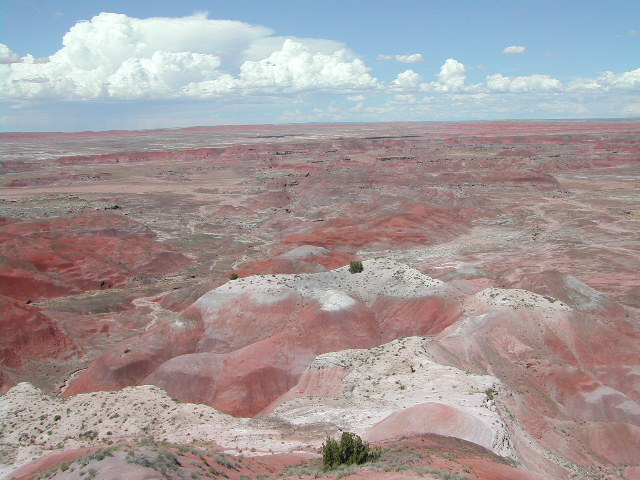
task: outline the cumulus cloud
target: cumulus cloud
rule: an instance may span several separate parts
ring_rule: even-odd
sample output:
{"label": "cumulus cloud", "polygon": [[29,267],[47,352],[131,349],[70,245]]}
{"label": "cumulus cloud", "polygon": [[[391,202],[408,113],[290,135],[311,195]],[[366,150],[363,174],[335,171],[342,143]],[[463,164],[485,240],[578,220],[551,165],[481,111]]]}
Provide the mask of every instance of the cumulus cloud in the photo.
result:
{"label": "cumulus cloud", "polygon": [[422,76],[410,69],[408,69],[398,75],[392,83],[393,86],[403,89],[414,89],[418,88],[422,80]]}
{"label": "cumulus cloud", "polygon": [[419,53],[414,53],[416,54],[404,55],[396,55],[396,61],[403,63],[413,64],[425,62],[423,56]]}
{"label": "cumulus cloud", "polygon": [[[412,69],[405,69],[391,81],[383,82],[373,76],[369,67],[341,42],[326,39],[277,36],[271,28],[236,21],[209,19],[205,13],[183,18],[154,18],[140,19],[112,13],[103,13],[88,21],[78,22],[64,37],[61,49],[44,60],[28,55],[21,57],[5,45],[0,44],[0,87],[9,109],[29,105],[46,105],[48,99],[80,101],[99,99],[117,100],[180,99],[190,100],[243,97],[242,103],[251,102],[254,95],[277,103],[285,95],[287,104],[325,102],[327,97],[307,95],[313,93],[343,94],[347,108],[334,105],[321,114],[344,119],[349,112],[384,115],[384,108],[396,108],[397,115],[420,111],[417,107],[426,103],[418,97],[429,91],[429,113],[439,108],[448,116],[451,107],[458,107],[461,116],[483,113],[488,116],[510,112],[532,114],[534,104],[541,111],[574,114],[587,114],[579,108],[585,98],[596,99],[602,107],[590,109],[589,114],[611,111],[613,115],[637,115],[638,102],[630,103],[629,98],[640,92],[640,69],[617,73],[607,71],[593,77],[570,80],[565,83],[548,75],[509,76],[499,73],[487,76],[483,83],[467,84],[468,66],[449,57],[429,81]],[[425,61],[420,53],[407,55],[380,55],[378,59],[410,64]],[[385,95],[392,100],[384,107],[364,106],[363,100],[378,96],[373,103]],[[513,46],[505,48],[505,53],[526,53],[525,46]],[[22,102],[31,98],[38,102]]]}
{"label": "cumulus cloud", "polygon": [[437,82],[432,84],[435,90],[447,92],[463,90],[466,79],[466,68],[464,64],[452,58],[446,60],[442,66],[438,75],[439,82]]}
{"label": "cumulus cloud", "polygon": [[598,83],[608,90],[612,89],[631,90],[640,90],[640,68],[631,71],[618,74],[608,71],[603,73],[597,80]]}
{"label": "cumulus cloud", "polygon": [[532,93],[545,92],[560,91],[563,87],[562,83],[558,80],[548,75],[539,75],[523,76],[512,78],[499,74],[486,76],[486,85],[489,90],[498,92],[521,93]]}
{"label": "cumulus cloud", "polygon": [[12,51],[9,47],[5,45],[0,43],[0,64],[8,64],[15,63],[20,61],[19,55]]}
{"label": "cumulus cloud", "polygon": [[273,53],[267,58],[257,61],[249,61],[242,63],[239,81],[245,89],[283,89],[295,91],[311,89],[337,89],[343,91],[361,88],[371,88],[376,86],[377,82],[368,72],[368,68],[359,58],[352,59],[345,50],[339,50],[330,54],[319,53],[313,54],[308,47],[300,43],[287,39],[280,50]]}
{"label": "cumulus cloud", "polygon": [[421,63],[425,61],[424,57],[419,52],[414,54],[402,55],[389,55],[381,54],[377,56],[378,60],[386,61],[390,60],[394,60],[400,63],[414,64]]}
{"label": "cumulus cloud", "polygon": [[56,98],[76,100],[106,98],[123,99],[213,97],[235,93],[244,95],[265,91],[335,90],[347,92],[376,86],[378,81],[369,74],[369,68],[338,41],[276,36],[270,28],[237,21],[208,19],[205,13],[183,18],[156,18],[140,19],[112,13],[102,13],[89,21],[78,22],[64,37],[62,48],[43,63],[29,56],[18,59],[8,47],[0,48],[0,56],[8,66],[3,73],[5,80],[5,95],[18,99],[33,98]]}
{"label": "cumulus cloud", "polygon": [[526,53],[526,47],[522,46],[507,46],[503,51],[503,53],[512,54],[522,54]]}
{"label": "cumulus cloud", "polygon": [[607,92],[616,90],[627,91],[640,91],[640,68],[634,70],[617,74],[610,71],[606,71],[596,78],[588,78],[576,79],[570,83],[569,89],[573,91],[586,90]]}
{"label": "cumulus cloud", "polygon": [[466,85],[466,66],[457,60],[449,58],[445,61],[437,75],[437,81],[427,83],[423,83],[423,77],[411,69],[406,70],[398,75],[391,85],[392,89],[396,91],[400,89],[406,91],[437,92],[445,94],[460,93],[477,91],[482,88],[480,85]]}

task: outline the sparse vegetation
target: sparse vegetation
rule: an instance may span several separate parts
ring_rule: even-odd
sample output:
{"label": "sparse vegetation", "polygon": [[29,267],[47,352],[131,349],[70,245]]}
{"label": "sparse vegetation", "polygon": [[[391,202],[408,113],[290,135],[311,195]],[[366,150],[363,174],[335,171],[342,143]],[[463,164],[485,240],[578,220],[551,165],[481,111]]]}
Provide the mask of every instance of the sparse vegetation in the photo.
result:
{"label": "sparse vegetation", "polygon": [[369,443],[363,441],[358,435],[348,432],[343,432],[339,443],[329,436],[323,445],[323,465],[325,469],[334,469],[341,465],[357,465],[376,460],[380,455],[380,451],[371,449]]}
{"label": "sparse vegetation", "polygon": [[469,480],[468,476],[461,474],[459,474],[438,469],[431,469],[427,471],[433,474],[444,480]]}
{"label": "sparse vegetation", "polygon": [[[420,461],[429,459],[430,455],[409,450],[401,449],[378,449],[371,452],[374,456],[363,465],[353,464],[339,464],[332,468],[327,468],[326,463],[324,467],[317,466],[317,462],[308,463],[291,466],[284,472],[284,477],[306,477],[317,478],[325,476],[328,470],[337,479],[348,477],[362,469],[385,472],[414,472],[421,477],[432,475],[428,478],[436,478],[446,480],[469,480],[468,476],[445,470],[429,468],[419,464]],[[340,447],[340,442],[334,441],[332,442],[325,442],[324,447],[330,444],[333,448]],[[353,438],[358,436],[349,433]],[[452,459],[454,455],[449,455]]]}
{"label": "sparse vegetation", "polygon": [[361,261],[351,261],[350,264],[349,268],[349,272],[353,274],[356,273],[361,273],[364,269],[363,265]]}
{"label": "sparse vegetation", "polygon": [[223,454],[220,454],[215,457],[215,461],[219,464],[227,468],[233,469],[237,469],[237,465],[231,461]]}
{"label": "sparse vegetation", "polygon": [[171,470],[177,470],[181,465],[175,454],[167,450],[157,451],[155,458],[150,458],[143,454],[136,456],[134,452],[130,451],[127,455],[127,462],[156,470],[164,475]]}
{"label": "sparse vegetation", "polygon": [[497,393],[493,388],[489,388],[485,390],[485,393],[487,397],[490,401],[493,401]]}
{"label": "sparse vegetation", "polygon": [[235,280],[239,278],[238,274],[234,273],[231,273],[229,276],[230,281],[231,280]]}

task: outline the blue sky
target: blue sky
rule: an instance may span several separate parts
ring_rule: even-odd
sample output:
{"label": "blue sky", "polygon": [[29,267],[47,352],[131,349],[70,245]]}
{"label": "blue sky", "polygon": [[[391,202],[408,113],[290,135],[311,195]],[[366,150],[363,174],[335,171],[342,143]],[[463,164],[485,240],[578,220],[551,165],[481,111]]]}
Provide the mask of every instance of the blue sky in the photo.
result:
{"label": "blue sky", "polygon": [[427,1],[390,0],[148,1],[59,1],[3,0],[0,4],[2,27],[0,31],[1,131],[135,129],[218,124],[353,121],[475,120],[503,118],[591,118],[640,116],[640,2],[636,0],[578,1]]}

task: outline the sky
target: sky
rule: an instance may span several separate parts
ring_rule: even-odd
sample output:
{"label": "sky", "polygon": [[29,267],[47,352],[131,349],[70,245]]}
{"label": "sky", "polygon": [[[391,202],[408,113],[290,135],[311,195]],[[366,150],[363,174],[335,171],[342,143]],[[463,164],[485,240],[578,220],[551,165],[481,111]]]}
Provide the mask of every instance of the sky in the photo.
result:
{"label": "sky", "polygon": [[66,131],[169,128],[202,125],[328,122],[465,121],[508,119],[640,118],[640,0],[438,0],[214,0],[204,1],[0,0],[0,131]]}

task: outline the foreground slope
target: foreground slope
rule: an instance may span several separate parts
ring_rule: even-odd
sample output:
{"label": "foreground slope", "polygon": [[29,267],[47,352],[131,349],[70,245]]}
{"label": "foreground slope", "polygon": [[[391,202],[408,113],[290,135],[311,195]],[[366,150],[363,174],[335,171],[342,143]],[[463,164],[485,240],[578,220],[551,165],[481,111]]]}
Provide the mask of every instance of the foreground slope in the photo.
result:
{"label": "foreground slope", "polygon": [[431,278],[405,265],[382,259],[364,261],[364,273],[351,274],[347,266],[327,273],[246,277],[210,291],[174,319],[100,357],[68,389],[64,395],[152,383],[182,401],[205,403],[234,415],[279,418],[299,427],[324,423],[361,434],[372,441],[381,442],[414,435],[439,434],[470,441],[544,475],[562,478],[570,471],[601,467],[633,465],[637,460],[640,407],[637,391],[640,330],[627,320],[627,310],[580,284],[580,289],[603,301],[599,304],[584,300],[571,306],[555,298],[519,289],[487,288],[471,293]]}

